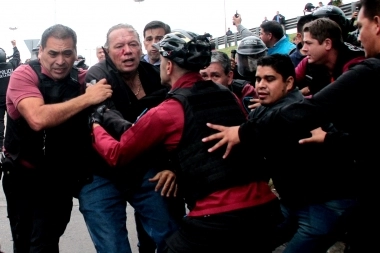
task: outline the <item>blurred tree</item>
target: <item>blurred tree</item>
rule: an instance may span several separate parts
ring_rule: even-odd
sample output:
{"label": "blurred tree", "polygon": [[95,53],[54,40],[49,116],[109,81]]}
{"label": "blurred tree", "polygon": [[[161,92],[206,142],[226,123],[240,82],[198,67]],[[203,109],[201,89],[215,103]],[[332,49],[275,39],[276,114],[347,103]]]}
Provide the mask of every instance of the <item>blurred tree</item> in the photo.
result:
{"label": "blurred tree", "polygon": [[343,4],[342,0],[333,0],[332,3],[334,5],[339,7],[339,6]]}

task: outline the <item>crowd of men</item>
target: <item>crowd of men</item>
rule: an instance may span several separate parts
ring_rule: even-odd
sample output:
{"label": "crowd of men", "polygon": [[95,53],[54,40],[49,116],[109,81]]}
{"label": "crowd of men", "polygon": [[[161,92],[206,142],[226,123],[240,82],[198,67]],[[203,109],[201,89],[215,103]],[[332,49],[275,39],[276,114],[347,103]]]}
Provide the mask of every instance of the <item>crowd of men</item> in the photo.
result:
{"label": "crowd of men", "polygon": [[[241,25],[241,16],[233,16],[233,22],[243,37],[233,59],[220,51],[211,51],[210,37],[179,29],[171,30],[170,26],[160,21],[149,22],[143,30],[143,42],[131,24],[117,24],[109,28],[104,45],[97,47],[96,52],[99,62],[88,68],[77,53],[77,34],[69,27],[59,24],[49,27],[42,34],[37,58],[25,64],[12,66],[6,60],[5,52],[0,48],[0,66],[5,65],[11,70],[0,73],[10,80],[1,83],[7,112],[6,133],[2,144],[1,173],[15,253],[59,253],[59,241],[69,223],[74,198],[79,199],[79,207],[97,252],[132,252],[128,238],[126,204],[134,206],[140,253],[251,252],[269,253],[285,243],[284,253],[325,253],[337,240],[343,240],[349,253],[376,251],[378,208],[375,202],[376,152],[378,122],[376,118],[380,57],[380,0],[360,0],[356,24],[360,31],[356,39],[348,35],[353,26],[337,6],[323,6],[300,19],[296,29],[301,42],[296,46],[288,40],[279,21],[269,21],[261,24],[259,38]],[[17,59],[16,43],[12,42],[14,49],[13,59]],[[276,195],[269,185],[270,180],[276,190]],[[148,54],[142,54],[143,44]],[[62,155],[70,152],[70,159]],[[351,45],[352,40],[360,46]]]}

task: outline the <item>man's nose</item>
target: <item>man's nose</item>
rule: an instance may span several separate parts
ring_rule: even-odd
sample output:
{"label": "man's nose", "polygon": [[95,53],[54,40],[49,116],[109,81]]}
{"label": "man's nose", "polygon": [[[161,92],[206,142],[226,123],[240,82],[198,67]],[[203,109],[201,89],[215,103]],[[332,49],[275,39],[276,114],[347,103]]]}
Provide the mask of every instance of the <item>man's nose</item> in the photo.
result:
{"label": "man's nose", "polygon": [[59,65],[65,64],[63,63],[65,62],[64,58],[62,54],[60,54],[56,57],[55,62]]}
{"label": "man's nose", "polygon": [[255,84],[256,88],[257,89],[264,89],[265,87],[265,82],[261,80],[262,81],[256,81],[256,86]]}
{"label": "man's nose", "polygon": [[126,44],[123,48],[123,54],[130,53],[132,52],[130,51],[132,51],[130,46]]}

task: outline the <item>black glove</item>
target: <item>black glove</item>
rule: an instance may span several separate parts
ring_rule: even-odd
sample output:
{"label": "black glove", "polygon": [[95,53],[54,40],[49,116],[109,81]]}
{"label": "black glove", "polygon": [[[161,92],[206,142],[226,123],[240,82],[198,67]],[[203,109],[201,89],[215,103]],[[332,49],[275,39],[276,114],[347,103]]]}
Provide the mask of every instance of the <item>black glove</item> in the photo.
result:
{"label": "black glove", "polygon": [[121,135],[129,128],[132,126],[132,123],[124,119],[120,112],[116,110],[112,110],[110,109],[105,112],[103,116],[103,122],[102,126],[111,136],[117,140],[120,140]]}
{"label": "black glove", "polygon": [[92,127],[94,123],[97,123],[101,125],[103,121],[103,117],[104,113],[107,109],[106,105],[103,105],[96,107],[93,113],[89,116],[89,126],[91,130],[92,128]]}

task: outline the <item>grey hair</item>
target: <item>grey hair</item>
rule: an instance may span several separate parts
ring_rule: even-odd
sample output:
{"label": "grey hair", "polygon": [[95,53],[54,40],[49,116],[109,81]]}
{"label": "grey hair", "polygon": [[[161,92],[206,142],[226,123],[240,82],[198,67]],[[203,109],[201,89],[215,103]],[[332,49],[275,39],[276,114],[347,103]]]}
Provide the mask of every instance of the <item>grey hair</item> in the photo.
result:
{"label": "grey hair", "polygon": [[107,33],[107,35],[106,42],[104,46],[105,48],[109,48],[109,37],[110,33],[116,30],[121,29],[127,29],[135,33],[136,36],[140,45],[141,45],[141,43],[139,35],[135,28],[131,25],[125,23],[121,23],[116,25],[115,25],[110,28]]}
{"label": "grey hair", "polygon": [[211,58],[211,62],[209,63],[220,63],[223,69],[225,74],[227,75],[231,70],[231,63],[230,59],[226,53],[219,51],[212,51]]}

